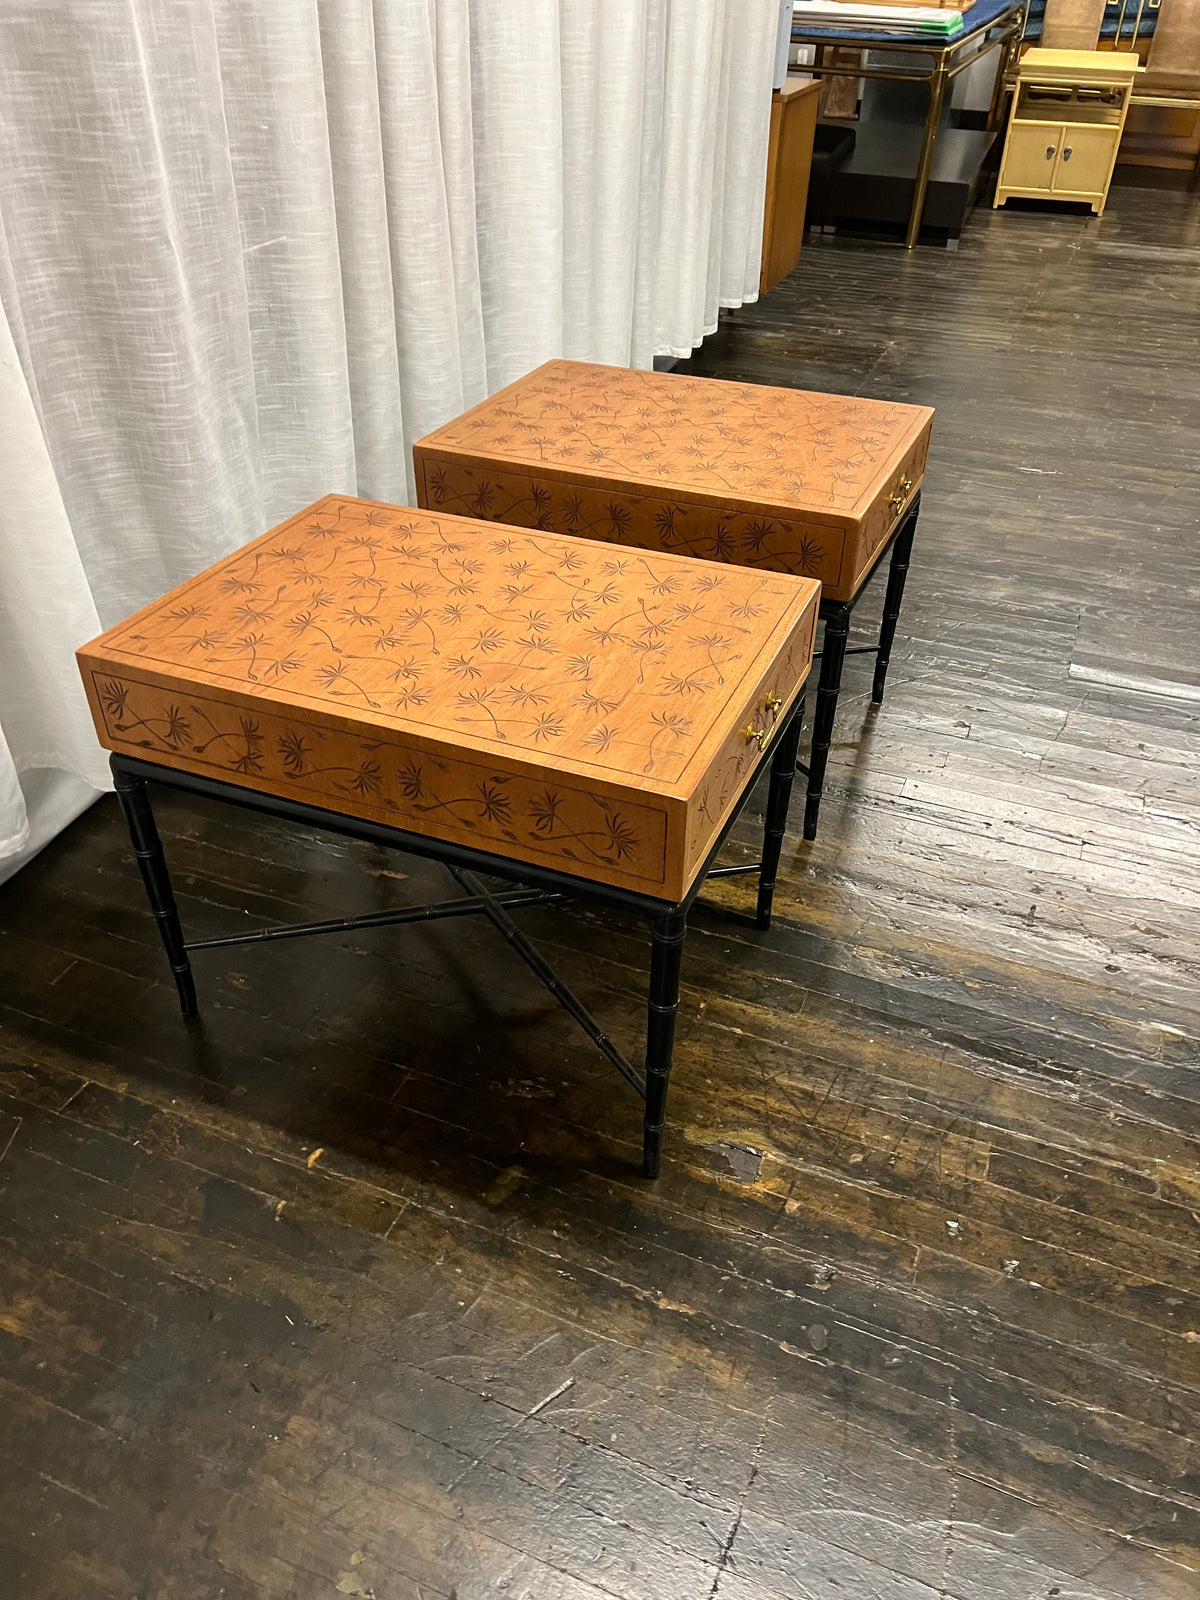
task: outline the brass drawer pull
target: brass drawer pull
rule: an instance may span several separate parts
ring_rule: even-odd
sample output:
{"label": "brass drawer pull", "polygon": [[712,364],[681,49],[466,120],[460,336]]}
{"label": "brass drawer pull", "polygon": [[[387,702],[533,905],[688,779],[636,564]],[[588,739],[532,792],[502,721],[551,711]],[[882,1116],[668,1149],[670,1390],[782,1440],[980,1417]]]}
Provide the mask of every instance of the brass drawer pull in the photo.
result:
{"label": "brass drawer pull", "polygon": [[751,723],[741,730],[748,744],[757,741],[761,753],[769,734],[769,729],[757,729]]}
{"label": "brass drawer pull", "polygon": [[768,692],[765,701],[765,708],[773,717],[777,715],[782,706],[783,702],[782,697]]}
{"label": "brass drawer pull", "polygon": [[902,509],[913,486],[911,478],[904,474],[900,479],[896,489],[891,496],[890,504],[893,511],[898,512]]}

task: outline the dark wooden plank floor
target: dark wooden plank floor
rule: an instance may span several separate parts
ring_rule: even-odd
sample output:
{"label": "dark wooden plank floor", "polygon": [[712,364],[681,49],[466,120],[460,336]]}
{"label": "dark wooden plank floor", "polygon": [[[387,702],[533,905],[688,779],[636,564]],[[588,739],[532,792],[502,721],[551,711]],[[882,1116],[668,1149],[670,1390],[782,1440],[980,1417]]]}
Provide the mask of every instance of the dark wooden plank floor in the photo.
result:
{"label": "dark wooden plank floor", "polygon": [[[99,804],[2,893],[0,949],[0,1589],[6,1600],[294,1600],[339,1595],[522,1600],[935,1600],[1185,1600],[1200,1584],[1198,1014],[1200,705],[1195,692],[1196,509],[1200,501],[1200,206],[1183,194],[1120,189],[1101,223],[1070,215],[978,213],[957,256],[840,244],[810,248],[792,279],[705,344],[693,371],[934,403],[939,415],[918,550],[887,706],[867,712],[868,663],[851,664],[819,841],[789,836],[776,930],[766,937],[699,915],[690,946],[666,1170],[657,1187],[638,1181],[636,1102],[485,926],[400,929],[197,957],[203,1024],[181,1025],[113,802]],[[191,933],[443,894],[438,869],[175,798],[161,815]],[[644,938],[618,917],[540,911],[527,922],[587,1001],[632,1044],[644,992]],[[749,886],[727,879],[720,895],[736,908]]]}

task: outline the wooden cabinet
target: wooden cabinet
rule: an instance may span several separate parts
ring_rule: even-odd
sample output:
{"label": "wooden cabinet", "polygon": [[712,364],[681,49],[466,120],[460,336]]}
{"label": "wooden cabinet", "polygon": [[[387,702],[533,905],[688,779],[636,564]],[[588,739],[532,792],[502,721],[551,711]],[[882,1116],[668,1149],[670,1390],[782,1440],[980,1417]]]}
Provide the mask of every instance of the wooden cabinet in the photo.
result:
{"label": "wooden cabinet", "polygon": [[1095,194],[1104,195],[1107,189],[1120,137],[1119,129],[1074,125],[1061,129],[1059,157],[1056,163],[1053,187],[1055,194],[1076,195],[1087,198]]}
{"label": "wooden cabinet", "polygon": [[1091,200],[1097,195],[1103,196],[1108,184],[1118,138],[1111,129],[1073,125],[1030,123],[1014,124],[1006,153],[1003,177],[1008,191],[1026,195]]}
{"label": "wooden cabinet", "polygon": [[1138,66],[1136,57],[1110,52],[1031,49],[1022,61],[993,205],[1000,206],[1013,196],[1089,202],[1097,216],[1102,213]]}
{"label": "wooden cabinet", "polygon": [[1051,191],[1063,132],[1062,127],[1032,123],[1013,124],[1005,151],[1003,179],[1011,191],[1026,194],[1047,194]]}
{"label": "wooden cabinet", "polygon": [[817,80],[790,79],[772,98],[764,222],[764,234],[760,278],[760,293],[766,293],[792,271],[798,262],[802,246],[820,86]]}

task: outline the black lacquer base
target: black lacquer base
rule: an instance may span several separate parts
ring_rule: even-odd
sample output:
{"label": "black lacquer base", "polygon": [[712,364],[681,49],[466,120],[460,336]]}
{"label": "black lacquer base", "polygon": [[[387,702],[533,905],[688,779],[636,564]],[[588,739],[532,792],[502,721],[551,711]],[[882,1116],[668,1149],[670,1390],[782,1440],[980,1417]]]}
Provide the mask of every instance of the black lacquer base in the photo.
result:
{"label": "black lacquer base", "polygon": [[[767,746],[746,789],[686,897],[676,903],[503,857],[121,755],[110,757],[117,791],[185,1017],[198,1014],[189,951],[472,915],[484,915],[645,1102],[642,1175],[655,1179],[660,1169],[687,917],[708,877],[758,872],[756,926],[769,929],[804,712],[803,696]],[[185,941],[149,796],[150,781],[442,862],[465,894],[458,899],[352,917],[265,928],[208,940]],[[651,928],[651,960],[644,1078],[513,922],[511,910],[581,898],[646,916]],[[771,767],[761,862],[732,868],[715,867],[716,858],[764,768]],[[493,891],[479,879],[479,873],[519,885]]]}
{"label": "black lacquer base", "polygon": [[808,777],[803,834],[806,840],[815,839],[845,657],[851,654],[874,654],[876,658],[872,692],[873,704],[881,704],[908,571],[920,506],[919,492],[891,538],[887,586],[879,640],[875,646],[848,646],[851,616],[857,604],[883,566],[882,557],[858,592],[849,601],[821,600],[819,614],[824,626],[811,749],[808,765],[799,768]]}

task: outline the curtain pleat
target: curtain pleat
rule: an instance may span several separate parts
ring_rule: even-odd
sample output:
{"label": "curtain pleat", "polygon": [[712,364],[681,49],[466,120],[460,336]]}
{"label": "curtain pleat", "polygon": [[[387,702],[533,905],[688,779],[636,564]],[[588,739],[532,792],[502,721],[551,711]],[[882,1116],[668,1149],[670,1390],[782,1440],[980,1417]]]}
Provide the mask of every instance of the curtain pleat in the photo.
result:
{"label": "curtain pleat", "polygon": [[647,367],[655,354],[685,355],[715,326],[718,308],[756,297],[776,0],[751,0],[259,0],[9,0],[0,11],[0,451],[7,492],[0,525],[0,875],[107,781],[73,662],[73,648],[320,494],[338,490],[401,503],[411,498],[411,442],[552,355]]}

